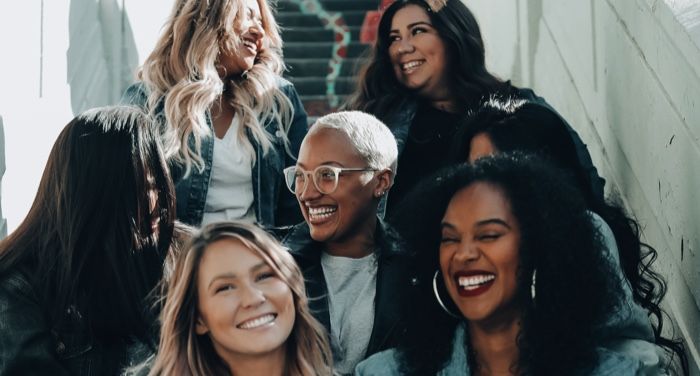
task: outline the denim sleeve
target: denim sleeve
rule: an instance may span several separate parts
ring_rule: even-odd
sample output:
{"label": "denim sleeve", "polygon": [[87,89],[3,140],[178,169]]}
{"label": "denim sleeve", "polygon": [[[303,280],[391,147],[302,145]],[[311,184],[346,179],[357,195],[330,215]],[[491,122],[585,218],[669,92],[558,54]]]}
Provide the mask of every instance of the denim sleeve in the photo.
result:
{"label": "denim sleeve", "polygon": [[[287,132],[287,137],[289,141],[289,147],[286,151],[284,167],[295,165],[301,144],[308,131],[308,122],[306,112],[295,88],[291,83],[285,82],[280,88],[291,102],[294,114],[291,124]],[[299,223],[303,220],[296,197],[287,189],[283,181],[279,193],[276,218],[275,223],[277,226],[286,225],[291,225]]]}
{"label": "denim sleeve", "polygon": [[0,349],[0,375],[67,375],[68,371],[61,364],[56,354],[55,343],[48,324],[36,296],[32,292],[32,288],[26,280],[12,276],[4,279],[0,285]]}
{"label": "denim sleeve", "polygon": [[654,337],[651,323],[645,310],[638,304],[634,301],[630,284],[624,275],[620,264],[619,253],[614,235],[608,224],[599,216],[595,213],[589,212],[592,221],[599,232],[604,244],[604,256],[609,260],[615,271],[622,287],[622,301],[620,302],[618,310],[611,314],[604,326],[601,334],[612,341],[619,339],[636,339],[654,343]]}

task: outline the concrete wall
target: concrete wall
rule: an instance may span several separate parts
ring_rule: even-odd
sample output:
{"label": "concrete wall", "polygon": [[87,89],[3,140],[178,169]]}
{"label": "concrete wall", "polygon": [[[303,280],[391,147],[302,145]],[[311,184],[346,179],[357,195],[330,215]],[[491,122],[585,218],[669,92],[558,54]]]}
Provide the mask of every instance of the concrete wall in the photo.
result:
{"label": "concrete wall", "polygon": [[9,232],[13,230],[25,216],[34,197],[48,154],[59,132],[75,115],[89,108],[116,103],[126,86],[133,82],[135,69],[151,49],[172,4],[170,0],[25,0],[0,2],[0,51],[4,52],[0,65],[0,115],[4,121],[5,137],[6,173],[3,180],[2,205]]}
{"label": "concrete wall", "polygon": [[667,278],[669,289],[664,308],[674,318],[676,334],[684,338],[688,346],[693,375],[700,374],[700,220],[700,81],[700,2],[688,0],[464,0],[479,19],[486,42],[488,67],[503,78],[511,78],[516,85],[529,86],[543,96],[571,122],[588,146],[596,165],[607,182],[606,189],[609,194],[620,197],[641,223],[646,241],[660,251],[655,267]]}

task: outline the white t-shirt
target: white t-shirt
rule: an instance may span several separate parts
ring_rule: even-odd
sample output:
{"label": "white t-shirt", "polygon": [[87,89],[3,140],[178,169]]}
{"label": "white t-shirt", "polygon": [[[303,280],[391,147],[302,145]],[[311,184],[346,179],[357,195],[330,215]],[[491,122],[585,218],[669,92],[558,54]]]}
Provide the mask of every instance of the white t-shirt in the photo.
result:
{"label": "white t-shirt", "polygon": [[238,117],[234,116],[231,125],[222,139],[215,137],[214,144],[212,170],[203,215],[202,226],[210,223],[231,220],[243,220],[254,222],[256,218],[252,209],[254,198],[252,184],[252,169],[253,159],[245,151],[240,143],[237,135],[240,125]]}

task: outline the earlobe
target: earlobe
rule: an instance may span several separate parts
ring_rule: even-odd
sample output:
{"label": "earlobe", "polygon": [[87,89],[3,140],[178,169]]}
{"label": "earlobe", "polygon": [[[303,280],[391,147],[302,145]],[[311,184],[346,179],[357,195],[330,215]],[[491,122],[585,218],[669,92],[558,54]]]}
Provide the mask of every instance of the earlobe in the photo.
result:
{"label": "earlobe", "polygon": [[195,328],[196,334],[201,335],[208,333],[208,328],[201,318],[202,317],[198,317],[196,322],[196,326]]}

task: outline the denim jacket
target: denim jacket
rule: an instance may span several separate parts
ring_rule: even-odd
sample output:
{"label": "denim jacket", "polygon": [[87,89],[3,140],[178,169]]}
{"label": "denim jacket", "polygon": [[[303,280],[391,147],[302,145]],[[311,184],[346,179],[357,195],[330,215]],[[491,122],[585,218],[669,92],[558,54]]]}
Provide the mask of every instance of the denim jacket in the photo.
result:
{"label": "denim jacket", "polygon": [[[378,220],[375,235],[375,243],[378,254],[378,263],[376,289],[374,322],[367,350],[366,357],[380,351],[396,346],[404,328],[403,314],[412,286],[417,284],[417,280],[409,273],[408,261],[401,249],[398,237],[383,221]],[[324,244],[313,240],[307,223],[303,222],[292,228],[282,240],[283,244],[289,248],[292,255],[303,273],[310,309],[315,318],[331,333],[331,327],[326,282],[321,264],[321,255],[324,250]]]}
{"label": "denim jacket", "polygon": [[[597,348],[598,362],[591,371],[584,374],[577,372],[581,376],[627,376],[650,375],[661,375],[666,374],[655,367],[650,368],[645,365],[643,359],[644,352],[655,354],[657,350],[655,345],[648,343],[629,340],[629,346],[636,346],[637,353],[624,353],[612,351],[606,348]],[[402,375],[400,357],[396,349],[392,349],[374,355],[357,365],[354,376],[395,376]],[[472,375],[467,359],[464,343],[464,325],[460,324],[455,331],[451,355],[443,368],[438,372],[436,376],[461,376]]]}
{"label": "denim jacket", "polygon": [[[248,131],[248,137],[256,152],[256,159],[252,169],[252,182],[254,198],[253,205],[258,224],[271,227],[296,224],[303,219],[295,197],[286,189],[282,170],[286,167],[295,164],[301,143],[308,130],[307,115],[295,89],[291,83],[280,77],[278,81],[279,88],[291,102],[294,114],[287,136],[289,140],[289,146],[284,144],[276,121],[271,121],[265,124],[265,129],[269,134],[272,141],[272,147],[264,156],[262,146],[258,144]],[[205,163],[203,171],[193,170],[185,178],[183,166],[171,166],[171,174],[176,186],[177,218],[183,222],[195,226],[200,226],[203,217],[205,204],[211,177],[214,146],[214,132],[209,111],[206,116],[211,135],[202,139],[201,149],[202,157]],[[145,107],[147,102],[147,89],[143,83],[136,83],[128,88],[121,100],[122,103]]]}
{"label": "denim jacket", "polygon": [[[577,133],[561,115],[542,98],[536,95],[533,90],[526,88],[516,88],[509,83],[506,83],[508,90],[513,90],[515,96],[527,101],[541,106],[557,114],[566,126],[568,131],[575,146],[579,161],[584,169],[588,172],[592,188],[592,192],[599,198],[604,199],[604,187],[605,181],[598,173],[592,161],[586,145]],[[407,96],[396,109],[385,116],[380,117],[390,129],[395,137],[397,142],[398,150],[400,156],[407,142],[413,120],[416,114],[418,106],[416,99]],[[384,213],[386,199],[383,198],[379,213]]]}
{"label": "denim jacket", "polygon": [[96,376],[121,374],[123,368],[129,366],[140,357],[146,346],[137,342],[132,345],[109,345],[98,342],[89,334],[87,326],[80,313],[73,309],[67,310],[65,323],[58,327],[51,325],[46,312],[48,308],[43,305],[29,279],[27,271],[18,269],[0,278],[0,375],[75,375]]}

